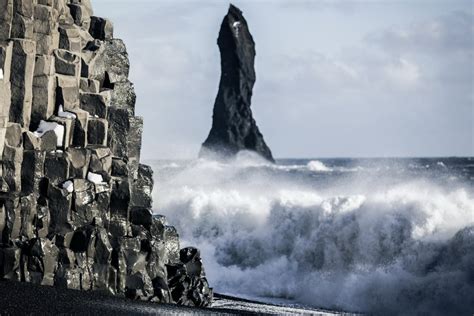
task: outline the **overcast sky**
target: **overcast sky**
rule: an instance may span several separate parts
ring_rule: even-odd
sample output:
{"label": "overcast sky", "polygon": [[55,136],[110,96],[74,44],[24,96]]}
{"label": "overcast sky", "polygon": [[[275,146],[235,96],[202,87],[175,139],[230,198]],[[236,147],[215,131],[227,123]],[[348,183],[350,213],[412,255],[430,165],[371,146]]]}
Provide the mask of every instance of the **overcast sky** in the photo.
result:
{"label": "overcast sky", "polygon": [[[280,0],[240,1],[234,2],[243,12],[255,40],[257,52],[256,66],[257,76],[252,106],[255,119],[275,157],[374,157],[397,156],[474,156],[474,1],[442,1],[414,0],[398,1]],[[127,46],[132,67],[130,77],[135,84],[137,95],[137,114],[145,118],[144,138],[142,157],[146,159],[195,158],[211,127],[212,110],[220,78],[220,58],[216,41],[221,21],[228,9],[228,1],[93,0],[95,14],[113,19],[116,37],[123,38]]]}

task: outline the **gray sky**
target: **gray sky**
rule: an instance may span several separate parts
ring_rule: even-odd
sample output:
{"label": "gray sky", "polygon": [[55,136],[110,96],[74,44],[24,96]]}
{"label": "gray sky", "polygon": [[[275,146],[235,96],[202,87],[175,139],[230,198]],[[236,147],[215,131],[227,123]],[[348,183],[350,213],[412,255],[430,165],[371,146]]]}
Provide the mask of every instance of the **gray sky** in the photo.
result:
{"label": "gray sky", "polygon": [[[447,1],[409,0],[404,1],[280,0],[234,0],[234,4],[243,11],[256,42],[257,56],[256,65],[257,77],[252,106],[255,119],[275,157],[354,157],[474,155],[474,1]],[[132,67],[130,77],[135,84],[137,95],[137,114],[145,118],[144,138],[142,157],[146,159],[195,158],[211,127],[212,111],[220,76],[220,58],[216,41],[221,21],[227,11],[229,1],[93,0],[95,15],[111,18],[115,26],[115,37],[122,38],[127,45]]]}

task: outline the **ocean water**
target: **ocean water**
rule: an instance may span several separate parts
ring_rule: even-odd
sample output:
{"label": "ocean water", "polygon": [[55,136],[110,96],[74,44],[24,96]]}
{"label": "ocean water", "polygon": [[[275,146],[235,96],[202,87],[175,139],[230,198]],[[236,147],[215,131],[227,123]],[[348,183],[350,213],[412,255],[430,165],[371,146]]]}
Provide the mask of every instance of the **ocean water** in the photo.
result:
{"label": "ocean water", "polygon": [[321,308],[389,315],[429,314],[434,315],[470,315],[474,313],[474,158],[370,159],[298,159],[278,160],[276,165],[269,164],[252,154],[243,152],[227,163],[199,159],[190,161],[148,161],[155,171],[154,212],[167,216],[169,223],[177,227],[183,246],[195,246],[200,248],[209,281],[216,292],[275,302],[292,303]]}

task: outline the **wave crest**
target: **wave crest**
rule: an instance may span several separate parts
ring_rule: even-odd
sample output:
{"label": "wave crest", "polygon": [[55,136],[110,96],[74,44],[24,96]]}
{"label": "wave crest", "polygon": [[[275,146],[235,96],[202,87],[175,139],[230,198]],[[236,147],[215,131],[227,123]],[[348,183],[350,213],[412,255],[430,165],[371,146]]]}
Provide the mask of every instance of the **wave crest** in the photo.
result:
{"label": "wave crest", "polygon": [[168,175],[158,172],[157,208],[177,226],[184,241],[201,247],[210,281],[217,291],[238,294],[290,298],[299,302],[327,308],[338,308],[388,314],[422,314],[471,313],[474,307],[470,299],[474,290],[474,195],[471,188],[461,184],[447,188],[427,180],[413,179],[394,184],[377,176],[362,183],[356,179],[346,179],[344,185],[316,190],[311,183],[300,182],[287,171],[281,170],[285,176],[254,170],[250,175],[245,171],[249,164],[232,163],[209,173],[208,162],[197,162],[175,174]]}
{"label": "wave crest", "polygon": [[332,169],[328,167],[323,163],[321,161],[313,160],[314,161],[310,161],[307,165],[307,168],[312,171],[319,172],[328,172],[332,171]]}

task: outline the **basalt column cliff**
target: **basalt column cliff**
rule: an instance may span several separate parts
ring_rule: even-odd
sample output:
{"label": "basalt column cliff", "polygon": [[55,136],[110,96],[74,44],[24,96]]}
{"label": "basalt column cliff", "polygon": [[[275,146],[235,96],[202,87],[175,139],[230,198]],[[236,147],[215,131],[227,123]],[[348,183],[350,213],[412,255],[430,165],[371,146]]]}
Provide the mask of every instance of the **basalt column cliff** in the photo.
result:
{"label": "basalt column cliff", "polygon": [[266,144],[252,116],[251,105],[252,90],[256,80],[254,65],[255,57],[255,44],[249,31],[247,23],[239,9],[231,4],[229,10],[222,23],[218,39],[218,44],[221,56],[221,76],[219,88],[214,107],[212,128],[201,149],[200,156],[231,157],[241,150],[248,150],[256,152],[268,160],[273,161],[272,153]]}
{"label": "basalt column cliff", "polygon": [[113,26],[109,20],[93,16],[90,0],[0,0],[0,279],[19,281],[82,290],[92,290],[139,299],[202,306],[208,305],[212,297],[197,248],[180,249],[177,231],[167,224],[164,217],[151,216],[153,180],[151,168],[140,163],[142,119],[133,115],[136,97],[132,83],[128,79],[129,63],[125,45],[121,40],[113,38]]}

